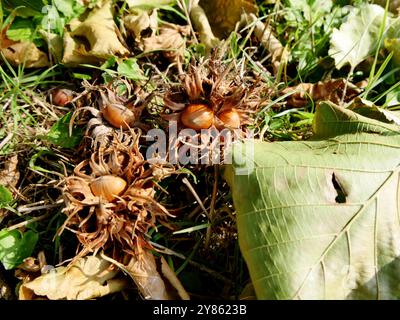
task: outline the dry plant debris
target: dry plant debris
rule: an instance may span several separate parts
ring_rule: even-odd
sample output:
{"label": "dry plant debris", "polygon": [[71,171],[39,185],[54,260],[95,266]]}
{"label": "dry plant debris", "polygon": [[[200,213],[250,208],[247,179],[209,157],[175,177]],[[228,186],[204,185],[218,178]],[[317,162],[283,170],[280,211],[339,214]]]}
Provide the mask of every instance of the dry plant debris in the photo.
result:
{"label": "dry plant debris", "polygon": [[70,300],[84,300],[98,298],[111,293],[118,292],[126,288],[128,284],[127,279],[116,277],[119,272],[118,268],[111,263],[97,256],[89,256],[77,259],[75,262],[67,267],[62,266],[53,269],[31,281],[21,284],[19,291],[19,300],[35,300],[42,299],[59,300],[63,299]]}

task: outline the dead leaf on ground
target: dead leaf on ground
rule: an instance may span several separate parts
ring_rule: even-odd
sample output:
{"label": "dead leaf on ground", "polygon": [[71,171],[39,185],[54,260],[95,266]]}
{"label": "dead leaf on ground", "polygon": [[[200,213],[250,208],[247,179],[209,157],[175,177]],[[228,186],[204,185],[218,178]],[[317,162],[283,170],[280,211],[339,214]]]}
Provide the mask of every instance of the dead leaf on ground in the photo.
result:
{"label": "dead leaf on ground", "polygon": [[66,64],[93,63],[101,61],[113,56],[124,56],[129,53],[128,49],[121,43],[119,31],[113,20],[112,1],[107,0],[102,2],[88,13],[86,18],[82,21],[75,19],[70,22],[69,27],[64,36],[64,53],[62,62]]}
{"label": "dead leaf on ground", "polygon": [[[131,259],[125,268],[136,284],[143,297],[148,300],[167,300],[176,299],[189,300],[190,298],[177,277],[163,257],[156,259],[152,253],[146,250],[144,250],[140,255],[132,257]],[[159,269],[157,266],[157,262],[162,265]],[[158,270],[162,272],[160,274]]]}
{"label": "dead leaf on ground", "polygon": [[19,180],[20,174],[20,173],[17,168],[18,166],[18,155],[13,155],[7,159],[4,163],[4,168],[0,170],[0,185],[3,185],[9,188],[15,188]]}
{"label": "dead leaf on ground", "polygon": [[234,30],[236,25],[240,21],[242,13],[252,13],[257,14],[258,10],[257,3],[253,0],[200,0],[199,4],[204,10],[212,28],[214,34],[220,39],[225,38]]}
{"label": "dead leaf on ground", "polygon": [[67,267],[61,266],[49,271],[49,273],[42,275],[30,282],[21,285],[19,291],[19,296],[20,300],[30,300],[44,298],[55,300],[65,299],[70,300],[84,300],[98,298],[113,293],[118,292],[126,288],[128,284],[126,279],[116,278],[117,273],[119,272],[118,268],[107,261],[97,256],[86,256],[88,257],[78,259],[71,265]]}
{"label": "dead leaf on ground", "polygon": [[[16,42],[0,49],[2,53],[7,60],[11,65],[16,66],[24,64],[26,68],[37,68],[49,66],[49,61],[47,55],[36,46],[33,42],[27,41],[20,42]],[[2,46],[6,43],[2,42]]]}
{"label": "dead leaf on ground", "polygon": [[292,107],[303,107],[308,104],[311,98],[314,102],[322,100],[330,101],[338,105],[342,100],[345,88],[346,88],[346,93],[344,98],[344,102],[350,101],[361,93],[361,89],[344,79],[333,79],[327,81],[315,83],[303,83],[293,87],[287,87],[280,93],[283,95],[294,91],[296,91],[287,98],[287,104]]}
{"label": "dead leaf on ground", "polygon": [[151,31],[151,35],[153,35],[157,29],[158,24],[157,13],[157,9],[147,11],[138,9],[124,17],[124,24],[127,30],[132,33],[136,41],[140,43],[142,36],[142,32],[148,29],[152,30]]}
{"label": "dead leaf on ground", "polygon": [[155,35],[148,38],[143,39],[144,51],[147,52],[155,50],[163,50],[163,55],[171,61],[176,62],[184,56],[186,45],[185,36],[189,35],[190,31],[189,26],[181,26],[173,24],[165,24],[159,28],[159,35]]}

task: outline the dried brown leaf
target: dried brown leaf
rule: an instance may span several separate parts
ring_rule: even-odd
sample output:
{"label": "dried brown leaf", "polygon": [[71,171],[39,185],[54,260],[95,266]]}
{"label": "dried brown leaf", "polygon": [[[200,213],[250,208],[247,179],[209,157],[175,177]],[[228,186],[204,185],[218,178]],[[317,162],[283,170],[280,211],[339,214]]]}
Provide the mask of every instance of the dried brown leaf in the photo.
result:
{"label": "dried brown leaf", "polygon": [[106,1],[100,2],[100,6],[95,7],[88,15],[86,19],[82,22],[76,19],[72,20],[69,25],[70,31],[66,31],[64,37],[64,53],[62,62],[66,64],[92,63],[101,61],[112,56],[124,56],[129,53],[128,49],[121,43],[118,29],[113,20],[112,1]]}
{"label": "dried brown leaf", "polygon": [[141,255],[133,256],[128,264],[125,268],[135,282],[144,298],[150,300],[170,300],[176,298],[176,294],[181,300],[190,300],[189,296],[178,279],[175,274],[170,268],[165,259],[161,258],[161,269],[162,275],[158,272],[156,260],[153,254],[145,249]]}
{"label": "dried brown leaf", "polygon": [[68,267],[61,266],[56,268],[48,273],[40,276],[32,281],[21,285],[19,295],[21,300],[28,300],[40,298],[47,298],[51,300],[58,300],[62,299],[73,300],[83,300],[92,299],[104,296],[111,293],[118,292],[127,287],[127,280],[115,278],[119,270],[109,262],[97,256],[89,256],[77,259],[73,264]]}
{"label": "dried brown leaf", "polygon": [[148,11],[140,10],[135,10],[135,13],[132,13],[123,18],[124,24],[127,30],[129,30],[134,36],[136,41],[140,41],[144,30],[151,29],[153,35],[157,29],[158,24],[157,15],[157,11],[156,9]]}
{"label": "dried brown leaf", "polygon": [[237,22],[239,22],[243,13],[252,13],[256,14],[258,11],[257,3],[253,0],[200,0],[199,4],[204,10],[212,28],[214,34],[219,38],[224,38],[228,36],[230,32],[234,30]]}
{"label": "dried brown leaf", "polygon": [[171,24],[166,24],[161,26],[159,30],[159,35],[155,35],[148,38],[143,38],[144,50],[145,52],[157,50],[163,50],[165,56],[173,62],[177,62],[178,60],[183,58],[186,46],[186,42],[184,36],[189,35],[189,30],[188,26],[182,26]]}
{"label": "dried brown leaf", "polygon": [[293,87],[288,87],[282,91],[282,94],[287,94],[293,91],[296,91],[288,97],[287,104],[292,107],[302,107],[308,104],[310,98],[314,101],[326,100],[338,104],[342,101],[343,95],[345,91],[344,102],[350,101],[358,95],[361,91],[358,87],[344,79],[334,79],[316,83],[303,83]]}
{"label": "dried brown leaf", "polygon": [[[49,66],[49,61],[47,56],[44,52],[37,48],[33,42],[27,41],[22,41],[11,44],[6,47],[2,47],[0,50],[10,64],[16,66],[24,64],[26,68],[37,68]],[[4,45],[4,43],[1,44]]]}
{"label": "dried brown leaf", "polygon": [[8,159],[6,160],[4,165],[4,169],[0,170],[0,185],[3,185],[10,188],[15,188],[19,180],[20,174],[20,173],[17,168],[18,166],[18,155],[13,155]]}

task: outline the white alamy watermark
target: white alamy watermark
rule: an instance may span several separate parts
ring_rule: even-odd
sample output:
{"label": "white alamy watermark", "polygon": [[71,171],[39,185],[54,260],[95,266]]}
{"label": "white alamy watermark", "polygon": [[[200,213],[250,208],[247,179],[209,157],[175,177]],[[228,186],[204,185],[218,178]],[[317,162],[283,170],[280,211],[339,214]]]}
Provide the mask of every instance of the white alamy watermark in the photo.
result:
{"label": "white alamy watermark", "polygon": [[186,128],[178,131],[178,125],[176,121],[169,121],[168,133],[160,129],[151,129],[145,136],[147,142],[154,142],[148,148],[146,154],[146,160],[153,164],[160,164],[165,163],[186,165],[191,164],[213,165],[218,164],[235,164],[236,174],[241,175],[245,175],[251,173],[254,168],[254,144],[245,142],[254,138],[253,131],[244,132],[239,129],[224,129],[220,131],[214,127],[197,131]]}

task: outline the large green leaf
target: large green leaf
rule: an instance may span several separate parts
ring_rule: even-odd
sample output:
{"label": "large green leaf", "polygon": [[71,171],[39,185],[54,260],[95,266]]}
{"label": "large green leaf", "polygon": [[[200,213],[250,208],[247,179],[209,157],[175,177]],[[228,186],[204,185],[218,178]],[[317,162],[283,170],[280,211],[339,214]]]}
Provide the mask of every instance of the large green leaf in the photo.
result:
{"label": "large green leaf", "polygon": [[[258,299],[400,299],[400,218],[399,199],[400,127],[390,121],[386,123],[366,117],[350,110],[326,103],[320,103],[314,119],[315,140],[303,142],[246,142],[245,148],[235,148],[233,154],[233,165],[226,167],[226,177],[232,189],[234,204],[236,208],[240,247],[248,266]],[[240,175],[237,170],[242,168],[242,157],[246,157],[250,174]]]}

